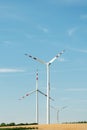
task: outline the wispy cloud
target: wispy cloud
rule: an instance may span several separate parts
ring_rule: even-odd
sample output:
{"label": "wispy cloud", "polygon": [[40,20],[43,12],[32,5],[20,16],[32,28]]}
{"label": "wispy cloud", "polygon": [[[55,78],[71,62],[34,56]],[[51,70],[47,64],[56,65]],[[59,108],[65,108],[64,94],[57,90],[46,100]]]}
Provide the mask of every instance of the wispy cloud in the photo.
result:
{"label": "wispy cloud", "polygon": [[24,72],[24,70],[22,69],[18,69],[6,68],[0,68],[0,73],[13,73],[20,72]]}
{"label": "wispy cloud", "polygon": [[24,34],[26,38],[30,39],[34,38],[32,37],[34,36],[27,33],[25,34]]}
{"label": "wispy cloud", "polygon": [[80,50],[82,49],[78,50],[78,51],[83,53],[87,53],[87,50]]}
{"label": "wispy cloud", "polygon": [[52,2],[50,3],[58,4],[58,5],[71,6],[75,5],[78,6],[82,6],[83,4],[83,6],[87,5],[87,0],[48,0]]}
{"label": "wispy cloud", "polygon": [[70,72],[84,72],[85,71],[86,73],[87,69],[87,68],[80,69],[76,68],[77,69],[70,69],[62,70],[58,70],[58,71],[54,69],[54,70],[51,71],[54,73],[59,73],[59,72],[63,73],[67,72],[65,73]]}
{"label": "wispy cloud", "polygon": [[76,32],[77,28],[72,28],[67,31],[69,36],[71,36]]}
{"label": "wispy cloud", "polygon": [[83,19],[87,19],[87,14],[84,14],[79,16],[81,17],[79,18]]}
{"label": "wispy cloud", "polygon": [[67,61],[63,58],[59,58],[58,61],[60,62],[64,62]]}
{"label": "wispy cloud", "polygon": [[39,26],[39,28],[42,32],[46,33],[50,32],[49,31],[47,27]]}
{"label": "wispy cloud", "polygon": [[11,41],[3,41],[3,44],[10,45],[11,43]]}
{"label": "wispy cloud", "polygon": [[8,40],[0,42],[1,45],[11,45],[13,43],[11,41]]}
{"label": "wispy cloud", "polygon": [[87,92],[87,88],[66,88],[65,91],[74,92]]}
{"label": "wispy cloud", "polygon": [[69,50],[77,52],[86,53],[87,53],[87,49],[78,49],[72,48],[68,48]]}
{"label": "wispy cloud", "polygon": [[5,20],[10,19],[21,21],[24,21],[23,16],[19,13],[15,11],[14,13],[12,10],[14,7],[4,6],[0,6],[0,18],[3,19],[7,19]]}

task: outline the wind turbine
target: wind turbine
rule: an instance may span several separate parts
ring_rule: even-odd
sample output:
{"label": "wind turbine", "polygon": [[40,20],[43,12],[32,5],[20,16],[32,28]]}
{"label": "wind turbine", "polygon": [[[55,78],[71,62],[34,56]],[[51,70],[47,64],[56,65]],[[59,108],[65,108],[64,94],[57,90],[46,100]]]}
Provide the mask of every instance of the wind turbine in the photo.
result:
{"label": "wind turbine", "polygon": [[59,123],[59,112],[68,107],[66,106],[64,106],[59,109],[59,107],[55,107],[51,106],[51,108],[55,109],[57,112],[57,123]]}
{"label": "wind turbine", "polygon": [[[38,89],[38,70],[36,73],[36,89],[35,90],[30,92],[26,94],[20,98],[18,99],[21,100],[25,98],[25,97],[29,96],[35,92],[36,92],[36,122],[38,125],[39,121],[39,109],[38,96],[38,92],[43,95],[47,97],[47,95]],[[50,97],[50,99],[54,101],[55,100]]]}
{"label": "wind turbine", "polygon": [[63,50],[63,51],[59,53],[53,58],[48,62],[46,62],[36,57],[34,57],[28,54],[24,54],[30,58],[39,62],[46,65],[47,71],[47,124],[50,124],[50,99],[49,101],[50,93],[50,65],[58,58],[63,54],[65,50]]}

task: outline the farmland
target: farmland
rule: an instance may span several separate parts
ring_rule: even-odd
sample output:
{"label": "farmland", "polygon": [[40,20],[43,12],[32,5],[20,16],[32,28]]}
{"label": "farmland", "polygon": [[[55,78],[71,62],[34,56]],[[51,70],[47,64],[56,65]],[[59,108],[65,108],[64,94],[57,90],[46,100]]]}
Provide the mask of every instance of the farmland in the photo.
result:
{"label": "farmland", "polygon": [[24,130],[29,129],[27,130],[32,129],[45,130],[87,130],[87,124],[85,124],[81,123],[83,124],[56,124],[44,125],[46,124],[38,125],[32,125],[18,126],[12,126],[4,127],[0,127],[1,130],[10,130],[8,129],[13,130]]}

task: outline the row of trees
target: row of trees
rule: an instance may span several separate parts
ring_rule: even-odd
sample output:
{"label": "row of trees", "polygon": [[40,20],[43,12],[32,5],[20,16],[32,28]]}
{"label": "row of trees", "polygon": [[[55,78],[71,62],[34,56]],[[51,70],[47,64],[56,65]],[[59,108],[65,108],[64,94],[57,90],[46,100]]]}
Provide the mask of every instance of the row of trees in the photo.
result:
{"label": "row of trees", "polygon": [[28,125],[37,125],[37,123],[21,123],[17,124],[13,122],[11,123],[7,123],[9,124],[3,123],[0,124],[1,128],[3,126],[15,126]]}
{"label": "row of trees", "polygon": [[[3,123],[2,124],[1,122],[0,127],[5,126],[15,126],[28,125],[37,125],[37,123],[21,123],[17,124],[13,122],[11,123],[7,123],[9,124]],[[77,122],[65,122],[62,124],[70,124],[83,123],[87,123],[87,121],[79,121]]]}
{"label": "row of trees", "polygon": [[87,121],[79,121],[77,122],[64,122],[64,124],[74,124],[83,123],[87,123]]}

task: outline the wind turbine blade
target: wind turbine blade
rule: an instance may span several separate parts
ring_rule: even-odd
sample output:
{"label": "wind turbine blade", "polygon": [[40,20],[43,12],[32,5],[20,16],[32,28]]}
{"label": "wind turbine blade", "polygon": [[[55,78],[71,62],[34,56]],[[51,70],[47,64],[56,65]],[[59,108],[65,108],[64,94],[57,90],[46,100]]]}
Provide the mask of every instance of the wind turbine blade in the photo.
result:
{"label": "wind turbine blade", "polygon": [[63,51],[57,54],[53,59],[48,62],[50,64],[53,62],[62,55],[65,51],[64,49]]}
{"label": "wind turbine blade", "polygon": [[[39,92],[43,95],[47,97],[47,94],[43,93],[42,91],[38,90],[38,92]],[[53,102],[54,100],[54,99],[50,97],[49,97]]]}
{"label": "wind turbine blade", "polygon": [[40,92],[42,95],[47,96],[46,94],[39,90],[37,91]]}
{"label": "wind turbine blade", "polygon": [[35,91],[32,91],[26,94],[25,96],[28,96],[35,92],[37,90],[33,90]]}
{"label": "wind turbine blade", "polygon": [[18,99],[21,100],[23,99],[27,96],[29,96],[37,90],[33,90],[35,91],[32,91],[26,94],[20,98]]}
{"label": "wind turbine blade", "polygon": [[36,57],[30,56],[32,55],[24,54],[30,58],[32,58],[32,59],[37,61],[43,64],[45,64],[47,63],[42,60]]}

